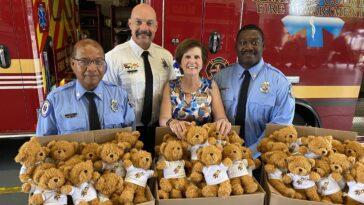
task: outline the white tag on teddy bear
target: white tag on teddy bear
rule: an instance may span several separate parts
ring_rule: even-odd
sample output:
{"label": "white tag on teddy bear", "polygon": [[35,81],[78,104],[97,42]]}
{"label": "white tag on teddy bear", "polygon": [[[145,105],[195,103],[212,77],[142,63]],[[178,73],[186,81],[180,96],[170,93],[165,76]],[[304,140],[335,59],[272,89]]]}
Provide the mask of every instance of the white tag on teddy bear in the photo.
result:
{"label": "white tag on teddy bear", "polygon": [[333,179],[331,173],[328,177],[322,178],[317,182],[318,190],[318,192],[322,195],[326,196],[340,191],[341,190],[337,182]]}
{"label": "white tag on teddy bear", "polygon": [[291,173],[286,174],[292,178],[292,183],[295,189],[307,189],[312,187],[315,186],[315,182],[310,179],[309,175],[304,176],[298,175]]}
{"label": "white tag on teddy bear", "polygon": [[233,162],[233,164],[228,170],[228,175],[230,179],[233,178],[240,177],[242,176],[249,175],[247,168],[248,165],[248,161],[245,159],[241,160],[238,160]]}
{"label": "white tag on teddy bear", "polygon": [[188,149],[191,153],[191,160],[198,160],[197,151],[200,148],[208,146],[209,144],[210,143],[206,142],[203,144],[199,144],[189,147]]}
{"label": "white tag on teddy bear", "polygon": [[43,203],[44,205],[51,204],[67,204],[67,195],[61,193],[53,190],[42,191],[42,196],[44,203]]}
{"label": "white tag on teddy bear", "polygon": [[124,177],[125,177],[126,172],[124,166],[123,168],[123,163],[121,159],[120,161],[113,163],[107,163],[103,162],[103,170],[109,170],[113,172],[119,176]]}
{"label": "white tag on teddy bear", "polygon": [[73,202],[76,205],[77,205],[82,201],[90,201],[98,197],[95,189],[92,183],[88,182],[84,182],[78,187],[73,187],[71,193],[68,194],[72,196]]}
{"label": "white tag on teddy bear", "polygon": [[186,175],[184,167],[185,163],[184,160],[179,160],[177,161],[164,161],[166,162],[166,166],[163,171],[164,177],[164,178],[168,179],[175,178],[182,178],[186,177]]}
{"label": "white tag on teddy bear", "polygon": [[228,167],[227,168],[224,164],[220,163],[219,165],[212,165],[207,167],[203,167],[203,172],[205,180],[208,186],[209,185],[216,185],[221,183],[227,180],[229,180],[227,173]]}
{"label": "white tag on teddy bear", "polygon": [[349,186],[348,196],[353,199],[359,202],[364,203],[364,183],[354,182],[356,181],[349,181],[351,182],[347,182],[348,188]]}
{"label": "white tag on teddy bear", "polygon": [[279,169],[277,167],[273,173],[268,173],[268,179],[275,179],[282,180],[282,176],[283,172]]}
{"label": "white tag on teddy bear", "polygon": [[148,179],[149,178],[152,176],[153,176],[154,171],[152,170],[147,170],[139,168],[137,168],[132,165],[126,169],[127,173],[126,172],[125,182],[127,182],[139,185],[140,186],[145,187]]}

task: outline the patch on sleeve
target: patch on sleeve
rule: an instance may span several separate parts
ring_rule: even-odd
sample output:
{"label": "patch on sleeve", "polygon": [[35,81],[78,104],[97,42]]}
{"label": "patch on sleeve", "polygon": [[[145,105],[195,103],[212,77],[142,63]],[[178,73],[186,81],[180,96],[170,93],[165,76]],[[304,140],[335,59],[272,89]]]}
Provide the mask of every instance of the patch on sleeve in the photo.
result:
{"label": "patch on sleeve", "polygon": [[292,85],[293,84],[290,84],[289,90],[289,94],[292,98],[296,98],[294,96]]}
{"label": "patch on sleeve", "polygon": [[49,101],[47,100],[45,100],[41,108],[41,116],[45,118],[46,117],[47,117],[50,111],[50,107],[51,105]]}

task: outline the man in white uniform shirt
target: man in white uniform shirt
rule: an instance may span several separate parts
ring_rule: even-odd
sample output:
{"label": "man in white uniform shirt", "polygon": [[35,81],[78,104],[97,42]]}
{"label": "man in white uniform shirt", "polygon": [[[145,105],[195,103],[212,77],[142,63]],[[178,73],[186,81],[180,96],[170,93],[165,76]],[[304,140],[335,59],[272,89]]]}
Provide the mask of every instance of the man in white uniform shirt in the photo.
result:
{"label": "man in white uniform shirt", "polygon": [[104,77],[104,81],[109,81],[121,86],[127,91],[130,103],[135,110],[137,130],[141,132],[141,137],[145,145],[145,149],[152,152],[154,145],[154,129],[158,120],[163,88],[164,84],[175,77],[173,69],[173,57],[170,52],[157,45],[152,43],[158,26],[156,18],[156,14],[153,8],[147,4],[139,4],[133,8],[130,18],[128,22],[133,37],[128,41],[117,46],[106,54],[105,59],[108,65],[108,69]]}

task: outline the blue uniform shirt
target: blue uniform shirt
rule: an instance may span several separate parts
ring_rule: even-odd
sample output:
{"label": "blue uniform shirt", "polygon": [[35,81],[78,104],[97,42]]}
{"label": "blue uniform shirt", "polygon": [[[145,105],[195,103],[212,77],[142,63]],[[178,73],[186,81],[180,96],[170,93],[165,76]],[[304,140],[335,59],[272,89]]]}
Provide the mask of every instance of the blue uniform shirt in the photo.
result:
{"label": "blue uniform shirt", "polygon": [[[80,83],[76,80],[75,80],[67,84],[52,91],[47,97],[47,99],[44,103],[39,114],[36,135],[39,136],[59,134],[66,134],[89,130],[88,109],[88,101],[84,94],[86,91]],[[126,91],[120,87],[103,81],[101,81],[93,92],[97,95],[93,98],[96,104],[100,122],[101,128],[104,129],[132,126],[135,120],[135,115],[133,110],[129,104]]]}
{"label": "blue uniform shirt", "polygon": [[[262,58],[259,63],[249,69],[251,77],[248,93],[248,97],[246,107],[245,130],[245,142],[248,147],[252,149],[253,153],[256,154],[256,146],[260,140],[264,135],[265,126],[267,123],[282,124],[291,124],[294,116],[295,104],[295,100],[291,92],[291,85],[282,72],[270,65],[265,63]],[[240,88],[244,78],[242,77],[244,69],[240,64],[236,63],[221,71],[215,75],[215,79],[219,87],[226,114],[229,120],[233,124],[235,124],[235,118],[239,97]]]}

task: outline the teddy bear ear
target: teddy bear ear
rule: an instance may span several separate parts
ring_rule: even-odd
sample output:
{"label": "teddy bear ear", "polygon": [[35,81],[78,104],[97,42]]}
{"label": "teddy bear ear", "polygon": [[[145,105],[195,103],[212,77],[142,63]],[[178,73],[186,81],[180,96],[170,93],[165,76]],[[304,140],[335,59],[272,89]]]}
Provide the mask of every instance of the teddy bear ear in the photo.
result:
{"label": "teddy bear ear", "polygon": [[117,190],[121,190],[123,187],[124,182],[122,177],[120,176],[118,176],[118,179]]}
{"label": "teddy bear ear", "polygon": [[54,140],[52,141],[50,141],[47,145],[48,148],[51,149],[52,149],[52,148],[56,143],[56,141]]}
{"label": "teddy bear ear", "polygon": [[220,144],[216,144],[215,146],[221,151],[223,151],[223,146]]}
{"label": "teddy bear ear", "polygon": [[350,162],[351,166],[355,164],[356,160],[356,158],[351,156],[352,157],[348,157],[348,161]]}
{"label": "teddy bear ear", "polygon": [[167,143],[165,142],[164,142],[160,145],[160,149],[159,147],[160,150],[160,153],[164,153]]}
{"label": "teddy bear ear", "polygon": [[98,157],[101,157],[101,153],[103,148],[103,145],[100,145],[97,149],[97,153]]}
{"label": "teddy bear ear", "polygon": [[294,160],[295,158],[295,156],[290,156],[288,157],[287,158],[287,162],[290,162]]}
{"label": "teddy bear ear", "polygon": [[348,144],[351,140],[346,140],[345,139],[344,144]]}
{"label": "teddy bear ear", "polygon": [[133,136],[137,137],[137,140],[140,136],[140,132],[138,131],[133,131],[132,134]]}
{"label": "teddy bear ear", "polygon": [[315,160],[310,158],[307,158],[309,161],[312,167],[316,166],[315,165]]}
{"label": "teddy bear ear", "polygon": [[134,148],[130,150],[130,154],[133,154],[131,155],[138,153],[138,150],[135,148]]}
{"label": "teddy bear ear", "polygon": [[39,143],[39,141],[38,137],[31,137],[29,141],[31,142],[38,143]]}

